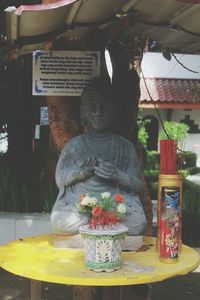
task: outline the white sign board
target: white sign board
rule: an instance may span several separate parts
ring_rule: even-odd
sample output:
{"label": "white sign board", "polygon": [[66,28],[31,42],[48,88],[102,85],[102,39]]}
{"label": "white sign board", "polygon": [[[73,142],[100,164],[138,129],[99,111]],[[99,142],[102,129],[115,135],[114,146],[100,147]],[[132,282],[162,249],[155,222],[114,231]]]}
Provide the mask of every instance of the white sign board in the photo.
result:
{"label": "white sign board", "polygon": [[33,52],[33,84],[32,91],[33,95],[42,96],[42,95],[71,96],[80,96],[83,89],[90,81],[93,78],[100,76],[100,52],[94,51],[43,51],[40,50]]}

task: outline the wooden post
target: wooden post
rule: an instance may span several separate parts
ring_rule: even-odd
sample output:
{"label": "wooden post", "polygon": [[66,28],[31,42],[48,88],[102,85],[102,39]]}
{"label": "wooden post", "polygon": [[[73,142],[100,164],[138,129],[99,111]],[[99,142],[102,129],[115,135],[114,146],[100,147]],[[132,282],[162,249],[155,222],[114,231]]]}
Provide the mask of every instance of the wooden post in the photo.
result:
{"label": "wooden post", "polygon": [[151,298],[150,291],[147,285],[135,285],[131,286],[111,286],[100,288],[102,287],[96,287],[78,286],[74,286],[73,291],[73,300],[114,300],[112,299],[119,300],[150,300]]}
{"label": "wooden post", "polygon": [[80,286],[74,286],[73,289],[73,300],[102,300],[102,287],[98,287]]}
{"label": "wooden post", "polygon": [[120,286],[109,286],[107,287],[103,287],[103,299],[101,300],[111,300],[115,299],[116,300],[120,300]]}
{"label": "wooden post", "polygon": [[31,300],[41,300],[41,281],[36,280],[32,280],[31,278]]}
{"label": "wooden post", "polygon": [[151,290],[148,285],[147,285],[141,284],[143,285],[121,286],[121,295],[120,300],[150,300],[152,299],[151,294]]}

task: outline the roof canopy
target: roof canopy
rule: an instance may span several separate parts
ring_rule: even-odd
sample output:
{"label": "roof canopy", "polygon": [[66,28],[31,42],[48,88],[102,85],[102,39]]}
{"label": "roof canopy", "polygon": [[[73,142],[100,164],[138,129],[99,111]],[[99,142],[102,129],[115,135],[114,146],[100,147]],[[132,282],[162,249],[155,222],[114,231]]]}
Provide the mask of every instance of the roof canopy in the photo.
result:
{"label": "roof canopy", "polygon": [[9,40],[20,42],[21,44],[34,45],[40,42],[46,41],[52,37],[55,37],[61,34],[73,35],[85,35],[92,31],[101,30],[106,31],[110,25],[116,26],[123,18],[128,20],[128,25],[126,30],[133,35],[141,35],[150,38],[158,43],[185,53],[195,53],[200,52],[200,1],[164,0],[104,0],[59,0],[54,3],[49,4],[31,5],[26,5],[16,8],[12,7],[6,8],[7,22],[6,20],[7,35]]}

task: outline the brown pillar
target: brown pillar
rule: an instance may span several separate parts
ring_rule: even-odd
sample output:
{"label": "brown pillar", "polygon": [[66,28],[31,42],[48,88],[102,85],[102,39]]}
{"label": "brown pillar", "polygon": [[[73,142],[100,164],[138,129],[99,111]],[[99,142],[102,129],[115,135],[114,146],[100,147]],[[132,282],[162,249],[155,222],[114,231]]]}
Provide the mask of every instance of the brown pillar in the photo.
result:
{"label": "brown pillar", "polygon": [[107,287],[103,287],[103,296],[102,300],[121,300],[120,293],[120,286],[109,286]]}
{"label": "brown pillar", "polygon": [[31,300],[41,300],[41,281],[36,280],[32,280],[31,278]]}
{"label": "brown pillar", "polygon": [[144,285],[139,285],[125,286],[121,286],[121,296],[120,300],[151,300],[151,290],[148,285],[146,285],[142,284]]}
{"label": "brown pillar", "polygon": [[[102,287],[97,287],[79,286],[74,286],[73,289],[73,300],[102,300]],[[115,299],[114,297],[113,299]]]}

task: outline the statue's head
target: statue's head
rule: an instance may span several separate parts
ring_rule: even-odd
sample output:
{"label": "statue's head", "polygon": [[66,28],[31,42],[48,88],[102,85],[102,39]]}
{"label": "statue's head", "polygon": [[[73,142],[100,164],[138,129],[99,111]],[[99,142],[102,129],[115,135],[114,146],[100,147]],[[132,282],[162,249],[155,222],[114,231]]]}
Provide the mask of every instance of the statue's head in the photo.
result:
{"label": "statue's head", "polygon": [[90,83],[83,91],[81,95],[81,115],[82,121],[88,128],[90,130],[101,132],[109,127],[109,122],[111,118],[111,110],[112,94],[111,83],[107,82],[100,78],[94,78]]}

